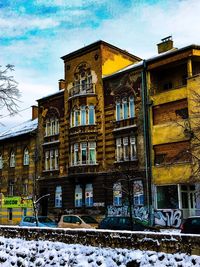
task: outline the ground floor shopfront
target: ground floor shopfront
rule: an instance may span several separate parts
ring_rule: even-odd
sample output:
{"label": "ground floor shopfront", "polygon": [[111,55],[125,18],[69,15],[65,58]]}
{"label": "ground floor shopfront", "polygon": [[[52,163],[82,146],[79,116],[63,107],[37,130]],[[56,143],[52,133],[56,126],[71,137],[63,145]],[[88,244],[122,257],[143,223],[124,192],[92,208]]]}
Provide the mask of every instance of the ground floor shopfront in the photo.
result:
{"label": "ground floor shopfront", "polygon": [[21,220],[23,216],[29,215],[29,216],[33,215],[33,209],[32,200],[30,199],[26,199],[22,197],[18,196],[9,196],[7,197],[2,194],[1,193],[0,210],[0,224],[18,225]]}
{"label": "ground floor shopfront", "polygon": [[174,210],[178,209],[181,210],[182,214],[182,218],[186,218],[190,216],[199,215],[200,215],[200,184],[195,183],[197,184],[191,184],[163,185],[155,186],[155,197],[154,201],[155,201],[154,205],[156,209],[170,209]]}
{"label": "ground floor shopfront", "polygon": [[133,205],[141,207],[141,206],[145,205],[146,199],[146,186],[144,178],[140,175],[135,174],[134,179],[131,179],[130,187],[127,194],[123,193],[125,192],[124,187],[126,186],[123,181],[121,181],[118,173],[117,178],[115,175],[106,173],[100,174],[88,174],[64,177],[62,178],[40,179],[39,184],[39,195],[42,196],[47,194],[51,195],[47,198],[43,198],[40,203],[40,213],[43,215],[56,215],[60,212],[71,213],[87,213],[97,217],[104,217],[108,212],[108,208],[111,204],[116,207],[121,207],[127,204],[128,200],[128,194],[131,194]]}

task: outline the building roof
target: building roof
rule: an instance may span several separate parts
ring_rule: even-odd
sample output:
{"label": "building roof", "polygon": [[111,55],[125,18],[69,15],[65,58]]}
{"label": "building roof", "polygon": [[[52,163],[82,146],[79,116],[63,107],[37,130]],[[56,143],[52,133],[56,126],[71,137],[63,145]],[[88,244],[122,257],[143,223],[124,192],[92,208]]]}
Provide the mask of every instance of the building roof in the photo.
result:
{"label": "building roof", "polygon": [[142,67],[144,63],[144,62],[149,63],[151,63],[157,60],[162,59],[167,57],[172,56],[184,51],[192,49],[196,49],[200,50],[200,46],[198,45],[193,44],[188,46],[187,46],[177,49],[176,48],[153,56],[144,60],[139,61],[141,62],[135,63],[134,63],[109,75],[103,76],[102,78],[104,79],[113,77],[130,70],[134,70]]}
{"label": "building roof", "polygon": [[3,140],[11,138],[22,135],[27,134],[33,132],[37,129],[38,125],[38,119],[33,119],[35,120],[29,120],[17,126],[0,133],[0,140]]}
{"label": "building roof", "polygon": [[41,98],[36,100],[37,101],[43,100],[50,97],[58,95],[64,93],[64,89],[62,89],[56,92],[45,96]]}
{"label": "building roof", "polygon": [[132,54],[131,54],[125,50],[122,49],[111,44],[101,40],[97,41],[81,48],[66,55],[61,57],[61,59],[66,60],[73,57],[77,57],[85,53],[86,52],[91,51],[97,47],[97,46],[104,45],[116,50],[117,50],[122,53],[126,55],[135,59],[136,60],[140,60],[142,59],[138,57]]}

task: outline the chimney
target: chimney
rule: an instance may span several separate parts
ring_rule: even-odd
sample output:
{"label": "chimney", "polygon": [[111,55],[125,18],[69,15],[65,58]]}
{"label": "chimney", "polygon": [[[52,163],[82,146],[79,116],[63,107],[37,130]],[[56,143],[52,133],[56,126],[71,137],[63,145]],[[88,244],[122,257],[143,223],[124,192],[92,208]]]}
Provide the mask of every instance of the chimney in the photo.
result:
{"label": "chimney", "polygon": [[36,119],[37,117],[38,119],[38,106],[33,105],[32,108],[32,120]]}
{"label": "chimney", "polygon": [[64,79],[60,79],[59,82],[59,90],[65,89],[65,80]]}
{"label": "chimney", "polygon": [[174,48],[173,45],[173,43],[172,36],[167,36],[169,37],[166,37],[160,40],[162,41],[162,42],[158,44],[157,43],[158,50],[158,54],[169,51],[170,50]]}

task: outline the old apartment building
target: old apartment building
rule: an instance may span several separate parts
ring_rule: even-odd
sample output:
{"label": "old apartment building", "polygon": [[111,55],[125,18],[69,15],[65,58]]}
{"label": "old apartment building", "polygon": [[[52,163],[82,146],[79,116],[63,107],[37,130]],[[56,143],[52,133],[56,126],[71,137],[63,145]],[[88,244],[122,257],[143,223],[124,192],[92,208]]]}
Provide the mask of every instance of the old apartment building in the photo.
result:
{"label": "old apartment building", "polygon": [[[138,217],[148,218],[150,211],[154,216],[154,223],[170,226],[179,226],[182,218],[199,213],[200,202],[199,189],[199,150],[200,144],[199,140],[200,60],[200,46],[192,45],[179,49],[174,48],[171,37],[166,37],[158,46],[158,55],[144,60],[125,51],[103,41],[96,42],[62,57],[64,65],[64,77],[59,82],[59,90],[51,95],[45,96],[38,100],[38,129],[36,124],[26,132],[20,131],[19,135],[10,135],[1,134],[0,139],[0,171],[2,196],[10,196],[11,190],[13,196],[19,197],[29,195],[33,190],[35,181],[39,196],[50,195],[40,200],[40,213],[44,215],[48,214],[55,215],[61,211],[70,212],[83,212],[98,216],[105,215],[108,211],[108,207],[112,207],[112,213],[126,205],[130,196]],[[11,218],[12,207],[5,206],[1,217]],[[17,212],[18,218],[28,211],[19,206]],[[28,165],[23,163],[27,156],[30,160]],[[170,218],[171,225],[167,225],[165,218]],[[15,157],[17,164],[12,166]]]}
{"label": "old apartment building", "polygon": [[64,80],[60,80],[59,84],[60,92],[38,100],[39,112],[39,142],[41,146],[41,158],[39,186],[41,194],[50,194],[50,198],[42,201],[43,213],[50,211],[67,210],[86,212],[93,214],[105,214],[107,205],[121,206],[122,202],[126,200],[127,196],[122,194],[123,182],[119,180],[123,172],[132,172],[131,186],[139,191],[135,195],[135,204],[144,205],[144,193],[145,188],[144,177],[144,165],[143,154],[144,146],[142,134],[142,125],[138,118],[141,113],[141,72],[134,72],[121,76],[112,77],[113,73],[132,64],[137,63],[141,59],[103,41],[99,41],[62,57],[64,64]]}

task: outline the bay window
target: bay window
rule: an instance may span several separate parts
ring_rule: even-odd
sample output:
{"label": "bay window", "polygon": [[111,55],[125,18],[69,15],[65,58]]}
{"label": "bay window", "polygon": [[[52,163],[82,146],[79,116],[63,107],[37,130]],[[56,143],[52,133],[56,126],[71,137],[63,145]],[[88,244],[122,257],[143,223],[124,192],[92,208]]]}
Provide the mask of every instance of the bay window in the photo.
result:
{"label": "bay window", "polygon": [[95,113],[94,106],[92,105],[89,106],[88,117],[88,124],[90,125],[95,123]]}
{"label": "bay window", "polygon": [[85,106],[81,106],[81,125],[86,125],[86,107]]}
{"label": "bay window", "polygon": [[82,164],[86,164],[87,156],[87,143],[81,143],[81,162]]}

